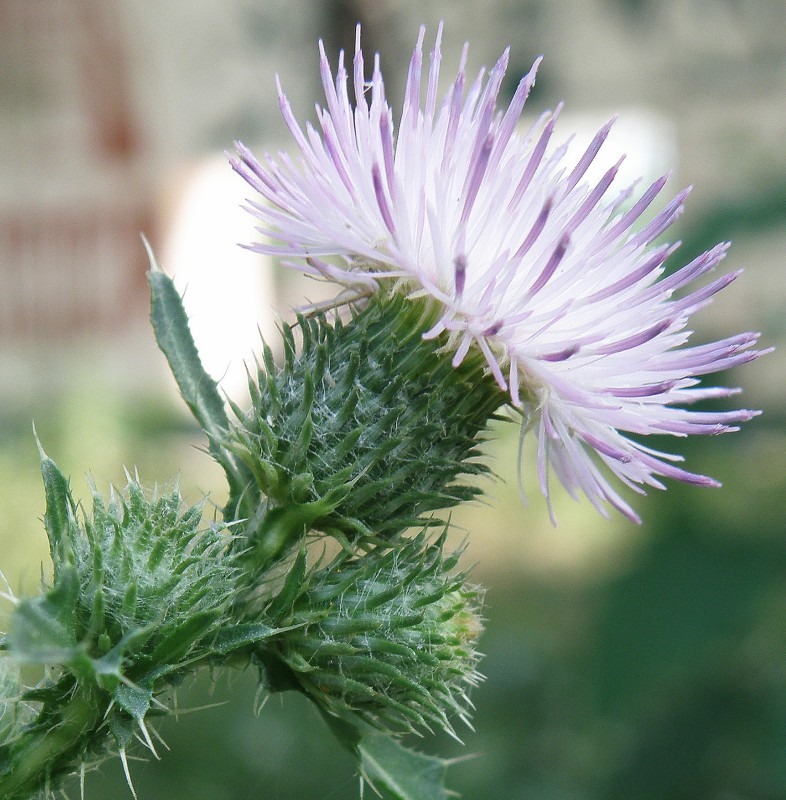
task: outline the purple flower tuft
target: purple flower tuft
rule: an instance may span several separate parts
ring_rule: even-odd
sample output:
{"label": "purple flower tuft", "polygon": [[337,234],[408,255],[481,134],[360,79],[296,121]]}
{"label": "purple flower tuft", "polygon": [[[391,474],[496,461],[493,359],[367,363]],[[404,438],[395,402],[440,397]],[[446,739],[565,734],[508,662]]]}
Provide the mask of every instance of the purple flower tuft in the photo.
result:
{"label": "purple flower tuft", "polygon": [[251,204],[262,234],[278,243],[255,244],[254,250],[287,258],[294,267],[367,295],[385,283],[438,304],[440,320],[424,337],[444,335],[456,366],[472,348],[480,348],[494,377],[524,418],[523,432],[533,432],[537,442],[537,468],[541,490],[548,499],[550,467],[573,497],[582,491],[603,515],[608,503],[636,522],[638,517],[607,480],[608,470],[639,493],[644,485],[662,488],[661,476],[708,486],[718,483],[675,466],[683,458],[649,448],[625,434],[715,434],[730,431],[759,412],[745,410],[713,412],[685,409],[697,401],[727,397],[738,389],[699,386],[699,376],[731,368],[756,358],[757,333],[745,333],[705,345],[689,346],[688,318],[737,276],[736,272],[675,296],[722,261],[728,245],[720,244],[664,278],[664,263],[677,246],[653,243],[681,213],[687,191],[681,192],[646,224],[634,227],[667,182],[661,177],[630,203],[633,187],[611,190],[619,165],[612,166],[595,185],[583,180],[614,122],[604,125],[575,165],[565,165],[565,148],[548,149],[560,108],[544,115],[524,134],[516,128],[540,61],[522,79],[508,108],[499,110],[496,101],[508,62],[507,49],[487,76],[483,70],[466,89],[466,45],[452,86],[437,106],[441,25],[431,54],[424,104],[421,100],[424,28],[420,33],[409,68],[402,114],[396,131],[376,57],[370,84],[366,81],[358,28],[354,67],[355,108],[349,102],[343,52],[334,78],[321,44],[321,72],[327,108],[317,108],[320,130],[299,126],[279,85],[280,108],[300,151],[299,164],[284,154],[259,161],[240,143],[232,166],[266,201]]}

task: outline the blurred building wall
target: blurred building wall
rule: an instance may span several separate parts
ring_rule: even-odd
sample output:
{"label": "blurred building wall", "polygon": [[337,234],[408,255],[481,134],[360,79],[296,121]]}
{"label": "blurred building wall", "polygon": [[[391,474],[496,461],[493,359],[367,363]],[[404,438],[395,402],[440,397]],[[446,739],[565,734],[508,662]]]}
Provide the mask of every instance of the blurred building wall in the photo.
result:
{"label": "blurred building wall", "polygon": [[139,274],[138,230],[149,224],[143,158],[143,131],[132,106],[131,77],[133,66],[128,57],[124,30],[105,8],[96,3],[5,0],[0,4],[0,282],[0,341],[70,335],[85,328],[110,329],[127,317],[127,296],[137,290],[135,276]]}
{"label": "blurred building wall", "polygon": [[[786,181],[786,101],[786,4],[781,0],[480,0],[423,4],[411,0],[0,0],[0,348],[28,341],[66,340],[79,333],[119,331],[145,318],[145,260],[138,233],[145,232],[157,246],[177,204],[176,179],[241,139],[256,149],[276,149],[285,136],[276,101],[274,74],[278,72],[298,117],[313,117],[313,103],[320,98],[316,41],[322,36],[333,59],[339,46],[351,47],[355,19],[363,21],[365,46],[380,51],[392,104],[400,99],[408,57],[420,23],[428,25],[427,41],[444,19],[444,73],[449,76],[464,40],[471,41],[470,68],[494,62],[505,44],[512,45],[509,93],[538,53],[546,56],[530,106],[539,111],[564,98],[569,111],[610,113],[635,105],[672,123],[678,146],[679,184],[696,183],[692,213]],[[780,305],[786,296],[782,272],[762,255],[764,275]]]}

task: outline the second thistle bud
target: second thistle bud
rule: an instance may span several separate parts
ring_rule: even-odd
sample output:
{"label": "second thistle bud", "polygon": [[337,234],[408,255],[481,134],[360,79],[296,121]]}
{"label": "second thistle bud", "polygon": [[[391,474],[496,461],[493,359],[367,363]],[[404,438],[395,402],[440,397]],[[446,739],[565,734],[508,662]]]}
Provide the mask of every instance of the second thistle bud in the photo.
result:
{"label": "second thistle bud", "polygon": [[444,534],[430,543],[423,532],[414,538],[400,538],[390,547],[379,547],[359,557],[343,553],[328,565],[307,572],[304,554],[297,559],[280,594],[268,609],[279,625],[292,628],[276,638],[271,656],[281,660],[290,669],[301,689],[328,713],[344,717],[349,711],[381,730],[396,733],[439,728],[455,736],[450,718],[456,716],[468,724],[471,705],[468,692],[481,680],[476,668],[480,656],[474,646],[483,626],[479,614],[482,592],[466,583],[467,573],[454,573],[459,554],[443,555]]}

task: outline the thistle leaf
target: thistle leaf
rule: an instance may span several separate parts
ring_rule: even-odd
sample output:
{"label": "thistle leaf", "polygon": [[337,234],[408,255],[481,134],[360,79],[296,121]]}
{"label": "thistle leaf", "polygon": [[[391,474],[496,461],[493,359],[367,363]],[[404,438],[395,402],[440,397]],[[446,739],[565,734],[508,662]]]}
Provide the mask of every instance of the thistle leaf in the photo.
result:
{"label": "thistle leaf", "polygon": [[187,316],[180,295],[170,277],[154,268],[148,274],[151,291],[151,319],[157,342],[166,358],[185,401],[197,420],[208,433],[214,435],[227,429],[228,423],[223,401],[220,396],[215,382],[205,371],[200,361],[195,343],[189,329]]}
{"label": "thistle leaf", "polygon": [[392,737],[376,734],[363,736],[358,745],[361,774],[374,787],[383,788],[389,792],[398,800],[447,800],[449,795],[444,783],[449,761],[420,753],[405,747]]}
{"label": "thistle leaf", "polygon": [[150,657],[151,664],[171,664],[176,662],[185,655],[192,646],[206,633],[217,618],[217,613],[214,609],[197,613],[181,623],[156,646]]}
{"label": "thistle leaf", "polygon": [[129,714],[132,718],[138,722],[143,720],[149,711],[153,696],[153,692],[149,689],[142,687],[119,684],[113,693],[114,699],[121,708]]}
{"label": "thistle leaf", "polygon": [[73,553],[71,547],[71,533],[70,528],[73,521],[74,504],[68,481],[55,464],[42,449],[40,442],[36,439],[41,459],[40,466],[44,484],[46,503],[44,521],[54,568],[55,580],[59,577],[61,567],[66,563],[73,562]]}
{"label": "thistle leaf", "polygon": [[185,402],[196,419],[210,438],[210,452],[225,471],[232,497],[241,494],[249,479],[246,470],[235,457],[219,444],[225,437],[229,424],[224,404],[215,382],[204,370],[188,325],[188,320],[180,295],[171,279],[157,268],[152,252],[148,246],[151,269],[148,274],[151,293],[151,320],[157,343],[165,356]]}
{"label": "thistle leaf", "polygon": [[331,731],[342,746],[350,752],[357,761],[362,777],[376,790],[384,789],[396,800],[447,800],[449,796],[445,781],[449,761],[417,752],[405,747],[393,737],[363,730],[343,717],[337,717],[322,711],[323,718]]}

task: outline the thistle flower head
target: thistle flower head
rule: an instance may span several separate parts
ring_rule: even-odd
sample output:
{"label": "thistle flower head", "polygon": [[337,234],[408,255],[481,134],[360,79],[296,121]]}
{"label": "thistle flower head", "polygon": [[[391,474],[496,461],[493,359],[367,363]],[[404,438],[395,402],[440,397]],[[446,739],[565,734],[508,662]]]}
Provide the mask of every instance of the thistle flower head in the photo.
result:
{"label": "thistle flower head", "polygon": [[681,192],[645,223],[639,221],[667,182],[663,176],[642,192],[615,184],[619,161],[596,183],[585,178],[613,123],[605,124],[576,163],[566,163],[566,147],[550,147],[560,108],[545,114],[524,134],[517,125],[540,61],[521,80],[507,109],[497,104],[508,61],[507,50],[491,70],[467,81],[465,46],[457,74],[442,101],[438,102],[441,27],[425,71],[422,28],[410,63],[402,112],[396,128],[377,59],[368,83],[358,34],[353,67],[355,106],[350,103],[343,53],[334,78],[323,48],[320,62],[327,107],[317,109],[319,129],[299,126],[279,86],[280,108],[300,152],[299,162],[284,154],[259,161],[241,144],[232,166],[264,199],[250,204],[268,241],[254,246],[260,252],[282,256],[303,272],[336,281],[356,296],[368,296],[388,284],[410,297],[428,297],[437,309],[437,322],[422,336],[436,340],[458,366],[472,348],[483,353],[488,369],[536,437],[539,483],[547,498],[550,467],[573,496],[582,491],[604,515],[608,503],[636,521],[638,517],[607,480],[609,471],[640,493],[645,485],[663,488],[661,477],[715,486],[713,479],[681,469],[679,456],[654,450],[630,436],[716,434],[733,430],[756,411],[691,411],[691,403],[733,395],[737,389],[698,386],[700,376],[734,367],[756,357],[757,333],[744,333],[706,344],[688,346],[690,317],[739,275],[734,272],[687,290],[722,261],[728,244],[718,245],[681,268],[667,273],[664,264],[677,246],[655,242],[680,214],[687,191]]}

